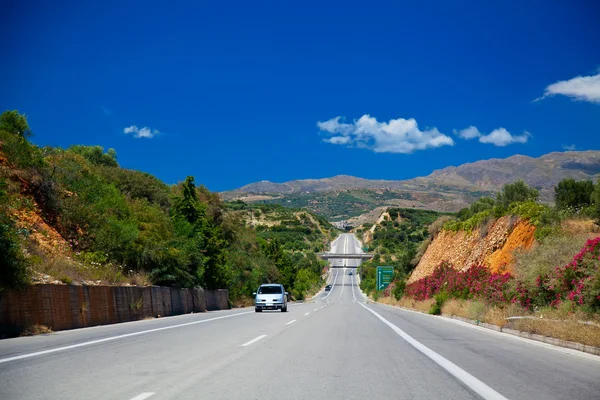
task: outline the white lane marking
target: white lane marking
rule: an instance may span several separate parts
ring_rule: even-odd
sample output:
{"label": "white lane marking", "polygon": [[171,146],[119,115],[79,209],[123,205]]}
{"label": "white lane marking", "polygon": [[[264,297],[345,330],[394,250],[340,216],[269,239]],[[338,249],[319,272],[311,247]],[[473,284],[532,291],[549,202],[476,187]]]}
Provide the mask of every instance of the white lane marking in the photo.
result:
{"label": "white lane marking", "polygon": [[197,321],[175,325],[165,327],[157,328],[136,332],[85,342],[36,352],[0,359],[0,364],[12,361],[30,358],[32,357],[44,355],[92,345],[116,340],[140,335],[155,332],[177,328],[187,326],[209,322],[217,320],[239,316],[253,313],[253,311],[244,312]]}
{"label": "white lane marking", "polygon": [[242,343],[242,347],[245,347],[250,345],[266,337],[268,335],[264,334],[263,334],[243,344]]}
{"label": "white lane marking", "polygon": [[308,312],[304,314],[306,316],[310,314],[310,312]]}
{"label": "white lane marking", "polygon": [[136,396],[129,400],[143,400],[148,398],[154,395],[156,393],[152,392],[144,392],[146,393],[142,393],[137,396]]}
{"label": "white lane marking", "polygon": [[[343,294],[345,284],[345,280],[347,261],[348,261],[345,257],[343,260],[343,266],[344,266],[342,274],[343,278],[342,279],[342,289],[340,293],[340,295],[338,299],[339,300],[341,299]],[[342,254],[348,254],[348,235],[344,235],[344,253]]]}
{"label": "white lane marking", "polygon": [[285,324],[288,325],[289,325],[295,322],[296,322],[295,318],[294,320],[292,320]]}
{"label": "white lane marking", "polygon": [[339,301],[342,297],[342,296],[344,289],[345,281],[346,269],[344,266],[342,274],[342,289],[340,293],[340,295],[338,299]]}
{"label": "white lane marking", "polygon": [[595,361],[600,363],[600,356],[584,352],[574,349],[558,346],[548,343],[513,335],[505,332],[500,332],[480,326],[444,316],[436,316],[399,307],[396,307],[381,303],[377,304],[380,305],[385,306],[397,311],[413,313],[429,318],[433,318],[484,332],[490,334],[527,343],[528,344],[553,350],[564,353],[581,357]]}
{"label": "white lane marking", "polygon": [[316,308],[312,311],[314,312],[318,311],[319,308]]}
{"label": "white lane marking", "polygon": [[335,286],[337,279],[338,275],[338,271],[336,268],[336,272],[332,286],[329,292],[322,300],[324,300],[328,298],[332,292]]}
{"label": "white lane marking", "polygon": [[353,302],[356,302],[357,301],[354,288],[354,275],[351,279],[352,289],[353,298],[354,298]]}
{"label": "white lane marking", "polygon": [[427,347],[416,340],[392,323],[373,310],[359,302],[361,306],[374,315],[381,321],[395,332],[407,342],[415,348],[440,366],[476,393],[485,400],[509,400],[490,387],[450,361]]}

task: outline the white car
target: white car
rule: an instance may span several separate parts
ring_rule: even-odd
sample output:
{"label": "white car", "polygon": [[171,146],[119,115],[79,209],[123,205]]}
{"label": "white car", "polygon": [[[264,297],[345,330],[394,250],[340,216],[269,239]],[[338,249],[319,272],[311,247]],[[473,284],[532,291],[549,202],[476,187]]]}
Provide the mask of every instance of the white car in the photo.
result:
{"label": "white car", "polygon": [[288,293],[281,284],[263,284],[258,288],[257,292],[253,293],[255,297],[255,312],[261,312],[264,310],[280,310],[283,312],[287,312],[287,299]]}

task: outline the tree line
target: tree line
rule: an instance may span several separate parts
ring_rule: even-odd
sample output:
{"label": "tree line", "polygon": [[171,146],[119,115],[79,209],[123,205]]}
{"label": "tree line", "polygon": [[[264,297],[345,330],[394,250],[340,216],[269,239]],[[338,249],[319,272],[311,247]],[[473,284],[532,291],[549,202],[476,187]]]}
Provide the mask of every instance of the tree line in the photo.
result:
{"label": "tree line", "polygon": [[98,146],[38,147],[30,141],[32,134],[25,115],[7,110],[0,117],[0,154],[6,161],[5,167],[0,169],[0,252],[0,288],[14,288],[27,284],[36,262],[45,263],[45,256],[28,237],[27,229],[17,229],[16,210],[38,208],[45,222],[57,230],[69,244],[74,259],[87,268],[112,265],[124,274],[145,273],[153,284],[182,287],[227,288],[233,301],[248,297],[262,282],[281,282],[299,299],[319,283],[324,264],[314,256],[313,249],[302,248],[296,251],[286,248],[285,235],[270,235],[268,231],[258,233],[235,214],[230,212],[219,196],[200,185],[190,176],[176,185],[168,185],[148,173],[120,168],[115,150]]}

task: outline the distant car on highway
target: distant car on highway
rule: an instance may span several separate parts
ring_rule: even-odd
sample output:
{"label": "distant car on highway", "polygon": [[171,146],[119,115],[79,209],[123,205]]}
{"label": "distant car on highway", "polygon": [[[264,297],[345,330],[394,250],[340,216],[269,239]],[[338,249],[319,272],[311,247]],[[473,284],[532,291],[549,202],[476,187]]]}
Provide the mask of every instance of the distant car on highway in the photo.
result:
{"label": "distant car on highway", "polygon": [[332,286],[333,285],[329,284],[325,286],[325,291],[330,291],[332,287]]}
{"label": "distant car on highway", "polygon": [[255,297],[255,312],[261,312],[264,310],[280,310],[283,312],[287,312],[287,299],[288,293],[281,284],[263,284],[258,288],[257,292],[252,293]]}
{"label": "distant car on highway", "polygon": [[351,271],[350,270],[349,275],[353,275],[353,272]]}

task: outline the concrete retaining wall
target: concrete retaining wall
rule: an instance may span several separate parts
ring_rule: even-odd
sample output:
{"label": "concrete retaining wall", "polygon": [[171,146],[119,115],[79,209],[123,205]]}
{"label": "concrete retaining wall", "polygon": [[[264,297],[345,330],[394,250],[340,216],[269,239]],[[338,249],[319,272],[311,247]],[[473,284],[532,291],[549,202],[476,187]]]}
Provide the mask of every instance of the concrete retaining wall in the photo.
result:
{"label": "concrete retaining wall", "polygon": [[42,284],[30,286],[21,291],[6,291],[0,295],[0,337],[4,337],[17,335],[30,326],[38,324],[47,326],[55,331],[138,320],[149,317],[167,316],[195,312],[228,309],[228,290],[181,289],[165,287],[79,286]]}

